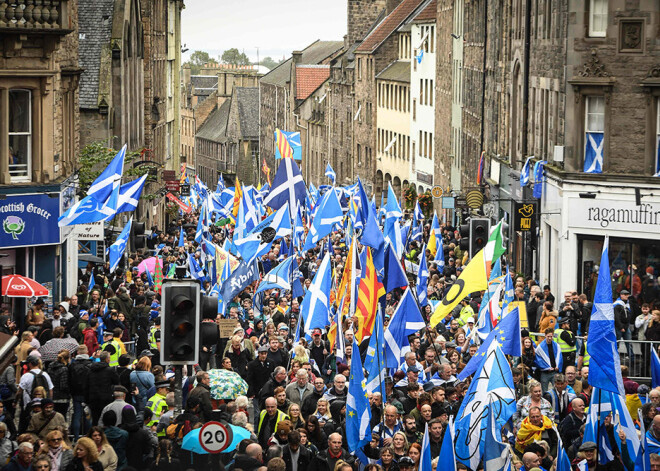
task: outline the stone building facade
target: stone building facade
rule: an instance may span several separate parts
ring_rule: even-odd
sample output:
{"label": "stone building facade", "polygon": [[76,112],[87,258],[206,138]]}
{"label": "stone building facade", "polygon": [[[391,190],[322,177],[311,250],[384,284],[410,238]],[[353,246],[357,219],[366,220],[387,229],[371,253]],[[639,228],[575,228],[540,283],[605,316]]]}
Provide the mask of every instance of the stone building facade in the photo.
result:
{"label": "stone building facade", "polygon": [[80,48],[80,65],[83,70],[80,86],[81,130],[81,146],[100,141],[113,148],[119,149],[126,143],[129,150],[140,150],[144,145],[144,89],[143,60],[144,44],[140,6],[138,0],[125,0],[118,2],[111,0],[80,0],[79,8],[80,28],[79,40]]}

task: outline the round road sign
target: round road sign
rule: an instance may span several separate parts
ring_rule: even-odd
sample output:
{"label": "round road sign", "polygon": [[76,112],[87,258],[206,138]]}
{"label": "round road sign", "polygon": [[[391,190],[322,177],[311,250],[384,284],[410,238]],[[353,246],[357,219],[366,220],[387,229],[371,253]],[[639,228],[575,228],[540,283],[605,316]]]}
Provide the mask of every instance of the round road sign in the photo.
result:
{"label": "round road sign", "polygon": [[212,421],[206,423],[201,429],[199,435],[200,446],[209,453],[219,453],[223,451],[232,443],[233,437],[233,432],[220,422]]}

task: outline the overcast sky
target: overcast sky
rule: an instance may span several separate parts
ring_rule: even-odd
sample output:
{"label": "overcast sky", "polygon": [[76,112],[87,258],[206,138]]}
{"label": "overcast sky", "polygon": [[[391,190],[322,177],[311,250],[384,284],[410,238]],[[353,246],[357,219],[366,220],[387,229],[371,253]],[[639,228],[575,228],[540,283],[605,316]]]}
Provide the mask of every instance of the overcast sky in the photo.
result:
{"label": "overcast sky", "polygon": [[203,50],[217,58],[224,50],[235,47],[244,52],[253,61],[257,61],[257,46],[260,58],[270,56],[279,61],[283,56],[289,57],[293,50],[302,49],[317,39],[324,40],[342,40],[346,32],[346,19],[347,11],[346,0],[185,0],[185,8],[182,12],[182,41],[189,50],[184,55],[185,61],[194,50]]}

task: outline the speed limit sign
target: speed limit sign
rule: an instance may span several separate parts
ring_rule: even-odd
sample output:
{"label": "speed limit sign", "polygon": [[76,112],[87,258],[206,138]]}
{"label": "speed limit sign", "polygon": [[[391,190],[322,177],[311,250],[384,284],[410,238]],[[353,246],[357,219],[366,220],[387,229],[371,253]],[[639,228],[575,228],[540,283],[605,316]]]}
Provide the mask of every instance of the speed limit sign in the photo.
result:
{"label": "speed limit sign", "polygon": [[211,422],[207,422],[201,429],[199,435],[200,446],[209,453],[220,453],[226,449],[232,442],[233,438],[233,434],[230,428],[228,428],[220,422],[213,421]]}

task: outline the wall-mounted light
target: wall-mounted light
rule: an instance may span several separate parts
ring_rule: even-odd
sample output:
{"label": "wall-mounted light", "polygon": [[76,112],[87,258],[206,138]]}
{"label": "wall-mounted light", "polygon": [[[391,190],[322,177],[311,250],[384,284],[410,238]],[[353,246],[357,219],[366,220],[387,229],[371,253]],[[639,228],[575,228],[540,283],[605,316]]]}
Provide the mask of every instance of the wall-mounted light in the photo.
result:
{"label": "wall-mounted light", "polygon": [[595,199],[596,197],[596,193],[592,192],[581,192],[583,193],[579,193],[579,197],[585,199]]}

